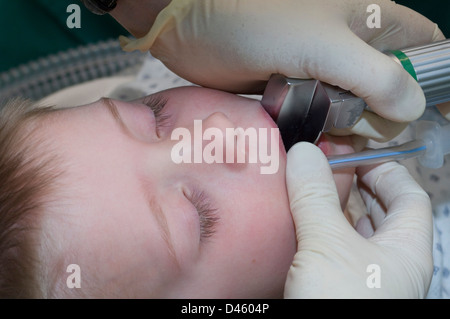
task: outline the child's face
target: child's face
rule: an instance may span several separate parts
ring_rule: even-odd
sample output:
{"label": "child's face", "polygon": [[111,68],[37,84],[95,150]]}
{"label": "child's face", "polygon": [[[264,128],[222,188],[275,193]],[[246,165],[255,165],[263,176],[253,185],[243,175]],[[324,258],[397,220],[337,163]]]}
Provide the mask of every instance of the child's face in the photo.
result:
{"label": "child's face", "polygon": [[[63,268],[75,263],[81,267],[81,289],[87,293],[98,292],[105,296],[219,298],[262,297],[281,297],[287,272],[296,249],[295,231],[290,213],[285,181],[286,154],[281,143],[279,170],[274,174],[262,175],[259,164],[228,163],[224,164],[188,163],[175,164],[170,154],[177,141],[171,139],[171,132],[176,128],[187,128],[194,134],[194,120],[203,120],[203,130],[211,126],[220,129],[241,127],[274,128],[275,124],[257,101],[207,89],[190,87],[170,90],[158,94],[167,100],[163,113],[171,117],[160,128],[156,128],[154,116],[150,108],[142,104],[113,101],[129,133],[119,124],[104,101],[56,112],[45,120],[44,133],[64,159],[69,172],[64,176],[63,204],[59,206],[62,213],[60,218],[46,224],[65,257]],[[56,262],[56,256],[48,256]]]}

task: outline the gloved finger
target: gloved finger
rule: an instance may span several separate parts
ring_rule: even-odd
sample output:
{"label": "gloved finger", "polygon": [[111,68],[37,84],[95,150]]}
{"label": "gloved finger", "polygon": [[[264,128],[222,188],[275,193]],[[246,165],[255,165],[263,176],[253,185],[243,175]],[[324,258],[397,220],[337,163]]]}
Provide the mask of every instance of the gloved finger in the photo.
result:
{"label": "gloved finger", "polygon": [[446,119],[450,121],[450,102],[446,102],[448,103],[445,103],[437,105],[437,107],[440,112]]}
{"label": "gloved finger", "polygon": [[383,223],[386,216],[386,208],[377,196],[364,184],[358,179],[357,184],[359,192],[364,203],[374,229],[378,229]]}
{"label": "gloved finger", "polygon": [[364,111],[360,118],[354,126],[350,128],[343,129],[339,129],[333,128],[330,133],[337,136],[348,135],[353,134],[362,136],[373,140],[379,142],[385,142],[391,140],[397,136],[407,127],[409,123],[405,122],[394,122],[381,117],[374,113],[370,111]]}
{"label": "gloved finger", "polygon": [[381,51],[406,48],[412,46],[424,44],[444,40],[445,36],[436,23],[430,20],[421,14],[405,6],[396,4],[394,1],[387,0],[382,6],[382,19],[384,20],[378,34],[371,28],[360,29],[358,33],[362,39],[373,47]]}
{"label": "gloved finger", "polygon": [[300,243],[304,238],[310,239],[316,239],[321,236],[328,236],[333,237],[333,232],[324,232],[323,229],[328,227],[334,229],[351,227],[344,216],[340,207],[340,203],[336,187],[330,167],[326,158],[322,151],[313,144],[305,143],[298,143],[289,150],[287,157],[286,180],[291,210],[294,221],[296,227],[297,239]]}
{"label": "gloved finger", "polygon": [[[374,112],[387,119],[399,122],[415,120],[421,116],[425,107],[425,98],[422,90],[414,78],[398,64],[385,54],[378,51],[370,46],[349,30],[343,32],[339,39],[340,44],[346,42],[346,46],[332,43],[333,49],[327,62],[326,58],[321,60],[322,65],[318,69],[319,73],[312,72],[313,77],[328,83],[339,86],[350,91],[363,99]],[[339,70],[335,67],[339,65]]]}
{"label": "gloved finger", "polygon": [[351,137],[351,144],[354,150],[354,152],[359,152],[365,149],[367,145],[368,141],[368,138],[360,135],[354,134],[352,134]]}
{"label": "gloved finger", "polygon": [[403,236],[408,233],[412,241],[415,237],[419,243],[431,239],[427,237],[432,226],[431,217],[431,207],[430,200],[427,194],[415,181],[404,166],[394,162],[389,162],[382,165],[361,167],[357,169],[357,174],[361,182],[379,199],[381,204],[386,208],[386,217],[376,231],[385,235],[389,232],[394,236]]}
{"label": "gloved finger", "polygon": [[435,27],[432,39],[432,42],[435,42],[445,40],[446,38],[443,32],[442,32],[437,24],[435,24]]}
{"label": "gloved finger", "polygon": [[[380,51],[399,49],[432,42],[445,38],[435,23],[409,8],[396,4],[392,1],[382,1],[377,3],[381,6],[382,23],[379,29],[364,28],[360,26],[367,23],[367,13],[358,16],[349,16],[348,24],[352,32],[347,33],[340,29],[340,36],[334,41],[339,41],[328,54],[333,55],[327,60],[321,58],[321,66],[318,70],[320,74],[315,74],[318,79],[350,90],[355,94],[363,98],[373,111],[386,118],[395,121],[412,121],[421,116],[425,106],[425,100],[421,89],[414,79],[399,65]],[[349,10],[360,13],[359,8],[349,8]],[[367,7],[370,2],[360,4]],[[349,6],[355,5],[349,2]]]}
{"label": "gloved finger", "polygon": [[373,235],[374,231],[374,228],[371,221],[368,217],[369,216],[362,216],[357,222],[355,228],[358,233],[365,238],[369,238]]}

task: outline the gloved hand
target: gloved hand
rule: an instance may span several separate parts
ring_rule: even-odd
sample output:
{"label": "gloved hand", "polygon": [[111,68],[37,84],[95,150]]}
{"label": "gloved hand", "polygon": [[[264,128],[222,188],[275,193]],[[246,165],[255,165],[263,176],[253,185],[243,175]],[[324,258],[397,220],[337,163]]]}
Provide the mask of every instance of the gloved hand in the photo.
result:
{"label": "gloved hand", "polygon": [[285,298],[425,298],[430,283],[433,269],[432,258],[432,225],[431,206],[428,196],[415,182],[404,167],[396,163],[390,163],[356,170],[362,190],[361,194],[366,205],[372,222],[367,219],[359,220],[356,231],[345,218],[342,212],[329,165],[323,154],[315,146],[305,143],[299,143],[289,150],[287,162],[287,184],[292,213],[296,227],[298,250],[288,274],[285,289]]}
{"label": "gloved hand", "polygon": [[[443,35],[436,25],[416,12],[387,0],[285,0],[281,1],[265,0],[174,0],[160,13],[146,37],[134,41],[121,37],[124,50],[148,50],[171,70],[191,82],[204,86],[239,93],[260,93],[271,74],[280,73],[290,77],[313,78],[350,90],[356,95],[363,97],[373,111],[380,115],[383,120],[367,111],[351,132],[341,131],[335,134],[354,133],[381,141],[389,139],[401,132],[406,125],[397,123],[415,120],[423,113],[425,105],[423,92],[413,78],[400,66],[377,50],[397,49],[444,39]],[[372,13],[366,10],[375,2],[380,6],[381,28],[368,28],[367,21]]]}

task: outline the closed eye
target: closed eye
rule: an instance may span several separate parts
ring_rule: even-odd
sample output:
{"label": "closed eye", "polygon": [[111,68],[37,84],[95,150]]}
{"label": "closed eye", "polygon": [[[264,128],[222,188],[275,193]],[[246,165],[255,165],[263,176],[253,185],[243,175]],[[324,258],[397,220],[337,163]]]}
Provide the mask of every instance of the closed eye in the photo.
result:
{"label": "closed eye", "polygon": [[143,100],[142,103],[148,106],[153,112],[155,117],[156,127],[156,132],[158,136],[160,136],[162,128],[167,127],[170,121],[171,115],[164,111],[165,107],[167,104],[167,100],[160,95],[150,95]]}
{"label": "closed eye", "polygon": [[208,198],[204,192],[195,190],[190,194],[186,196],[197,210],[199,216],[200,230],[200,241],[202,242],[210,238],[215,234],[219,217],[217,213],[217,209],[212,207],[211,203],[209,202]]}

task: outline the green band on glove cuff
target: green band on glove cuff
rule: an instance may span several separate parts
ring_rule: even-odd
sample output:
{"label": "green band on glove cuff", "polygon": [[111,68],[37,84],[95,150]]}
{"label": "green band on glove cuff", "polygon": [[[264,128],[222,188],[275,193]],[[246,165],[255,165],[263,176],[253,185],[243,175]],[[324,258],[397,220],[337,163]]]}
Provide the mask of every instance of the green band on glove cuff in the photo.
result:
{"label": "green band on glove cuff", "polygon": [[396,56],[402,65],[405,70],[417,81],[418,81],[416,72],[408,56],[403,52],[399,50],[395,50],[391,51],[391,53]]}

